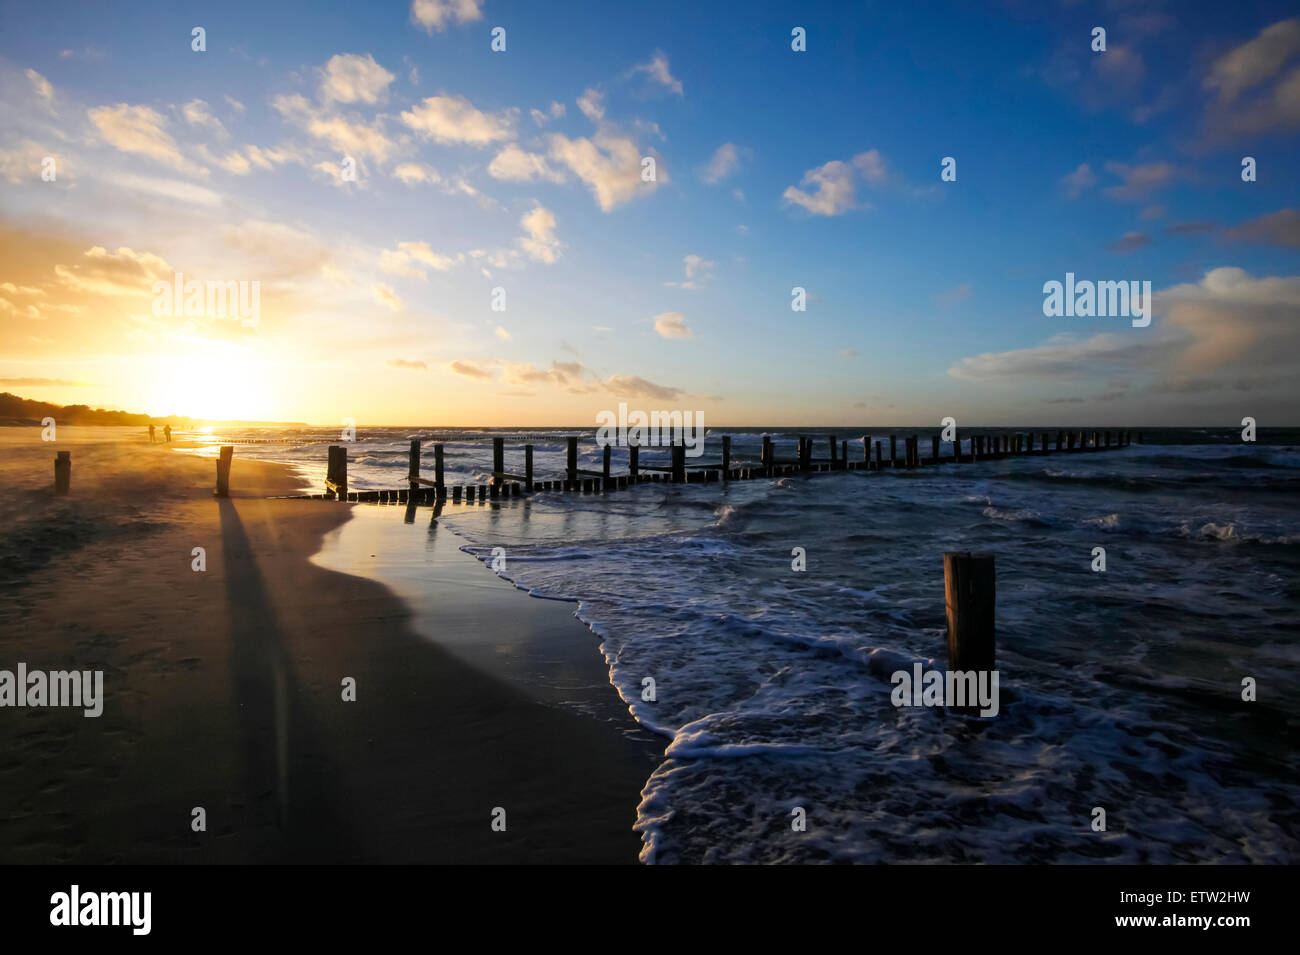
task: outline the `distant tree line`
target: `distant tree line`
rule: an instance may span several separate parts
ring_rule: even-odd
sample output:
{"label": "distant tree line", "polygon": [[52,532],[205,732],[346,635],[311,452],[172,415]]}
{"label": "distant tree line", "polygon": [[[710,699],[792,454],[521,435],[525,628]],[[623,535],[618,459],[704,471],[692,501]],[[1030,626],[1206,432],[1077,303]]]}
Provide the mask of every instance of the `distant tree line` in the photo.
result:
{"label": "distant tree line", "polygon": [[0,393],[0,424],[11,425],[39,425],[43,418],[52,416],[59,425],[146,426],[150,423],[169,423],[174,426],[191,427],[195,419],[175,417],[155,418],[148,415],[115,410],[93,409],[83,404],[61,405],[24,398],[10,393]]}

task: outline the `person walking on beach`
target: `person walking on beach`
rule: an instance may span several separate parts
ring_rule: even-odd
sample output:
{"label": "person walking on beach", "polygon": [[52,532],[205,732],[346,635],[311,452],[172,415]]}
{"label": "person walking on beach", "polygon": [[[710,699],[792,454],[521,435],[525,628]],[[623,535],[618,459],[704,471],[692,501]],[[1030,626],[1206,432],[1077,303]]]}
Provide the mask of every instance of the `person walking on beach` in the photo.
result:
{"label": "person walking on beach", "polygon": [[170,444],[171,441],[171,431],[170,424],[165,424],[163,430],[165,441]]}
{"label": "person walking on beach", "polygon": [[149,439],[150,443],[155,443],[155,427],[151,422],[148,427]]}

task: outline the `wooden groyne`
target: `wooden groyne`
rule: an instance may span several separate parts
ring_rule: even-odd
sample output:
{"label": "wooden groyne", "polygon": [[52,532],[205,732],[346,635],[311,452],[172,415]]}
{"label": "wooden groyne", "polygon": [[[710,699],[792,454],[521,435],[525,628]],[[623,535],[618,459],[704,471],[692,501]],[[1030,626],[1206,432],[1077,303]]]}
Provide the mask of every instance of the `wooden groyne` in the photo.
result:
{"label": "wooden groyne", "polygon": [[[1061,430],[1053,432],[1020,432],[977,435],[951,442],[952,454],[941,454],[941,437],[931,434],[926,455],[918,435],[903,436],[889,435],[887,452],[884,441],[862,437],[862,459],[849,460],[849,441],[834,435],[796,438],[793,448],[779,447],[770,435],[763,435],[759,464],[734,466],[730,435],[720,437],[717,460],[689,460],[681,440],[669,445],[670,461],[665,465],[642,464],[638,445],[628,446],[628,472],[619,475],[611,472],[611,445],[604,445],[600,470],[579,467],[578,436],[567,436],[566,466],[562,475],[538,479],[533,466],[534,444],[522,445],[523,471],[507,471],[504,438],[493,438],[492,476],[489,483],[446,485],[444,478],[444,444],[434,444],[434,478],[421,476],[421,441],[411,440],[407,487],[387,490],[350,490],[347,480],[347,445],[331,445],[328,450],[327,476],[323,492],[295,497],[365,503],[423,504],[494,501],[538,492],[607,493],[646,483],[719,483],[834,471],[913,470],[938,466],[1062,453],[1097,453],[1131,446],[1134,434],[1130,431],[1094,430]],[[223,446],[218,461],[218,494],[228,494],[232,446]],[[814,456],[818,443],[827,449],[825,456]]]}

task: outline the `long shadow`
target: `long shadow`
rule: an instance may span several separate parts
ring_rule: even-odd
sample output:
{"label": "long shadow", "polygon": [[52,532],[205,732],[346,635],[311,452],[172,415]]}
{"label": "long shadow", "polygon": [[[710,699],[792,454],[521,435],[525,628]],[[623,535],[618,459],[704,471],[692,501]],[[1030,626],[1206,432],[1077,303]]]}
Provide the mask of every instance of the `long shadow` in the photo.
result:
{"label": "long shadow", "polygon": [[233,700],[237,704],[245,791],[251,803],[249,822],[274,825],[283,839],[278,846],[265,847],[277,861],[296,862],[344,861],[357,858],[355,839],[340,807],[337,789],[337,774],[323,744],[323,739],[286,648],[234,500],[223,499],[219,502],[228,608],[231,621],[231,669]]}

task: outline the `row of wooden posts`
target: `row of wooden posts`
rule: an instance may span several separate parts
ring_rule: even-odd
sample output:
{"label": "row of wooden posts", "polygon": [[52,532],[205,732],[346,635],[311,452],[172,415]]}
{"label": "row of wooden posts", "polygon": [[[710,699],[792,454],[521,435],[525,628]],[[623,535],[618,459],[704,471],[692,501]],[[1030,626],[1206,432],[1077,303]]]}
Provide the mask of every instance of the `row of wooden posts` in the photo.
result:
{"label": "row of wooden posts", "polygon": [[720,461],[688,461],[682,442],[671,444],[669,465],[642,464],[639,446],[628,446],[628,471],[623,475],[611,474],[612,446],[604,445],[601,470],[578,467],[578,436],[568,436],[566,468],[563,478],[537,480],[534,472],[532,443],[524,445],[523,474],[506,471],[504,438],[494,438],[492,477],[490,484],[446,486],[444,479],[444,444],[434,444],[434,479],[421,477],[421,441],[411,440],[407,488],[376,491],[349,491],[346,445],[330,445],[324,493],[307,497],[362,502],[414,502],[493,500],[539,491],[604,492],[620,490],[639,483],[701,483],[775,477],[808,472],[850,470],[912,469],[927,466],[1062,452],[1102,451],[1131,445],[1132,431],[1056,431],[1054,448],[1051,433],[1026,433],[977,435],[967,440],[970,450],[964,450],[960,439],[954,441],[952,455],[940,455],[940,436],[931,436],[931,455],[923,460],[917,435],[903,437],[903,457],[899,457],[898,435],[889,435],[887,459],[883,439],[873,443],[864,437],[862,461],[849,461],[848,441],[827,435],[828,457],[814,457],[814,438],[798,437],[794,458],[777,458],[777,445],[769,435],[763,435],[759,467],[733,467],[730,435],[722,435]]}
{"label": "row of wooden posts", "polygon": [[[670,465],[640,464],[638,445],[629,447],[629,469],[626,475],[611,474],[611,445],[604,446],[601,471],[578,468],[578,436],[568,436],[565,477],[535,481],[532,444],[524,445],[524,474],[506,472],[504,464],[504,438],[493,438],[493,476],[490,484],[447,487],[444,482],[444,444],[435,444],[435,479],[423,478],[420,472],[421,441],[411,440],[408,488],[382,491],[352,491],[348,490],[346,445],[329,445],[325,493],[305,497],[362,502],[419,502],[499,499],[537,491],[574,491],[588,493],[626,489],[630,485],[655,482],[696,483],[752,479],[821,471],[905,468],[1061,452],[1096,451],[1130,446],[1133,431],[1056,431],[1054,449],[1048,433],[1042,433],[1036,445],[1035,434],[978,435],[968,439],[969,450],[963,452],[961,439],[953,441],[953,455],[940,455],[940,436],[931,436],[931,456],[923,461],[917,436],[904,437],[904,457],[898,458],[898,435],[889,435],[887,459],[880,439],[873,444],[864,437],[862,461],[849,461],[848,442],[828,435],[829,457],[813,457],[814,438],[799,437],[793,459],[778,459],[773,438],[764,434],[759,467],[732,467],[730,435],[722,436],[720,462],[688,462],[682,442],[672,443]],[[228,497],[233,446],[221,446],[217,460],[216,497]],[[62,496],[70,493],[71,454],[60,450],[55,458],[55,494]]]}
{"label": "row of wooden posts", "polygon": [[[943,554],[949,670],[988,671],[995,666],[995,579],[993,555],[958,552]],[[637,447],[630,448],[629,475],[610,476],[610,448],[606,445],[601,473],[577,468],[577,436],[568,438],[568,477],[562,480],[534,481],[532,445],[525,445],[525,472],[522,476],[504,471],[504,439],[494,439],[493,484],[476,487],[479,500],[520,496],[521,486],[527,490],[611,490],[643,481],[685,480],[684,447],[674,444],[671,467],[639,466]],[[435,444],[435,480],[420,477],[420,441],[411,441],[407,490],[350,492],[347,488],[347,452],[343,446],[330,446],[327,485],[331,498],[354,501],[388,501],[411,504],[446,500],[443,444]],[[730,437],[723,436],[721,464],[691,464],[697,473],[707,475],[716,468],[726,481],[804,471],[871,467],[869,455],[861,462],[848,462],[846,442],[835,455],[835,438],[830,438],[831,458],[811,458],[812,440],[800,437],[795,462],[776,460],[770,437],[764,435],[761,468],[730,468]],[[954,456],[942,460],[957,461],[1049,452],[1046,434],[1036,452],[1032,437],[1012,436],[978,436],[972,440],[972,450],[964,459],[959,443],[954,443]],[[1065,439],[1058,433],[1055,451],[1101,450],[1129,445],[1131,432],[1120,432],[1113,444],[1110,432],[1094,432],[1089,446],[1086,433],[1069,432]],[[222,446],[217,459],[217,497],[228,497],[233,447]],[[70,492],[71,452],[60,451],[55,458],[55,494],[66,495]],[[916,436],[907,437],[902,467],[920,467]],[[476,486],[452,486],[451,502],[475,500]],[[899,466],[894,435],[890,439],[890,466]],[[937,436],[933,438],[931,463],[940,463]],[[875,468],[882,467],[881,442],[876,442]]]}

